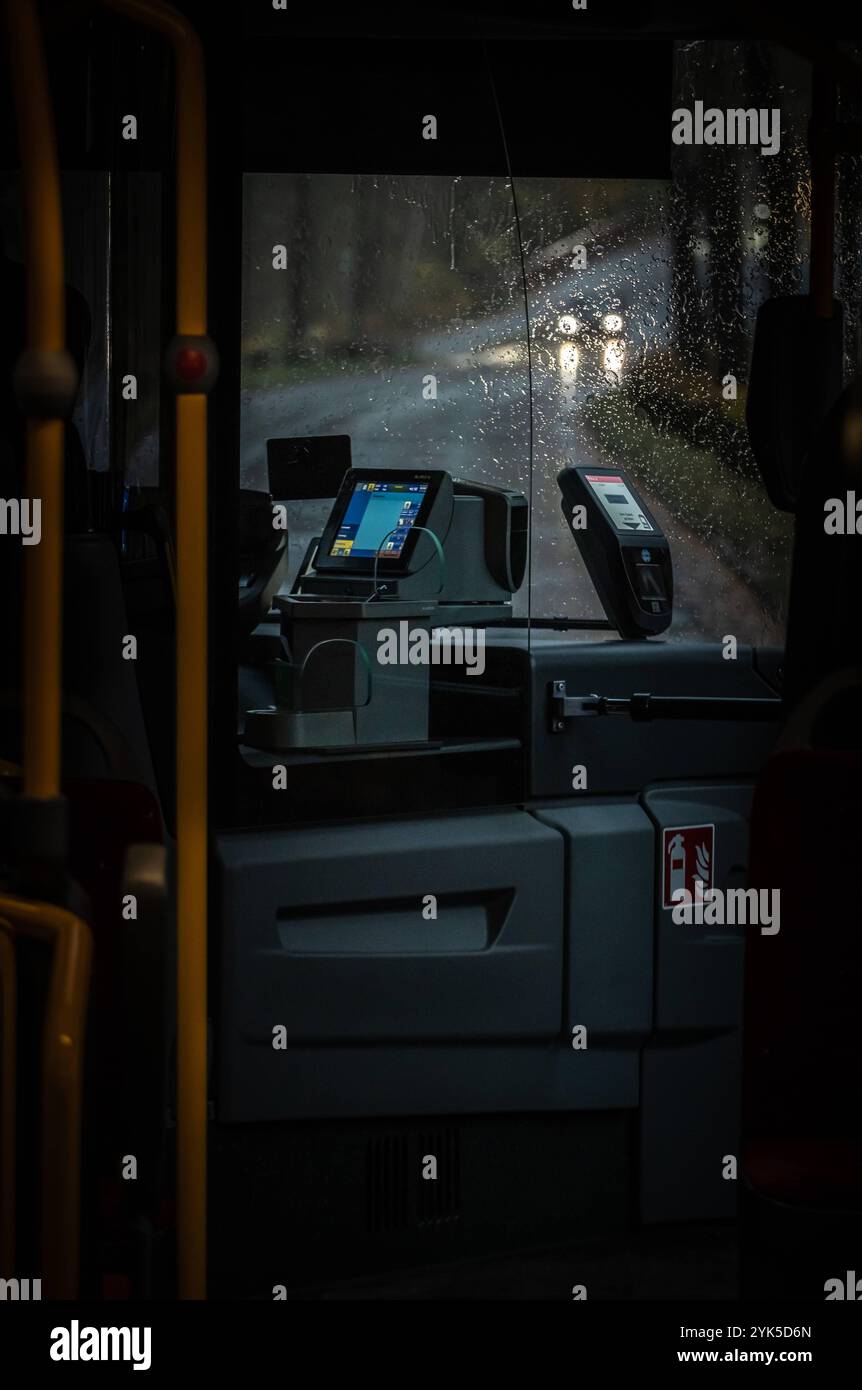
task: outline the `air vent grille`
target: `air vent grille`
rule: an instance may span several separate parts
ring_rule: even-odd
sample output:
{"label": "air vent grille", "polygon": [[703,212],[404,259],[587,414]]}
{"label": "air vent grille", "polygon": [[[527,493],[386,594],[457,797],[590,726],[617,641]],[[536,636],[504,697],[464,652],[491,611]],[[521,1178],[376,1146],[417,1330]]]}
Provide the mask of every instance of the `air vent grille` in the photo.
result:
{"label": "air vent grille", "polygon": [[416,1228],[429,1231],[451,1226],[460,1217],[460,1137],[457,1127],[446,1126],[422,1131],[395,1131],[375,1136],[368,1143],[367,1189],[368,1227],[371,1232],[393,1232]]}

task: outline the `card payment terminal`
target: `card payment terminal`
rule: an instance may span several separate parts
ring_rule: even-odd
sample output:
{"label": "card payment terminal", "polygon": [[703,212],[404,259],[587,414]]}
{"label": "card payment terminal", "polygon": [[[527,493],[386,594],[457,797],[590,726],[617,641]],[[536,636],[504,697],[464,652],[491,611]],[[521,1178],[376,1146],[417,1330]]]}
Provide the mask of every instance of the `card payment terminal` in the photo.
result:
{"label": "card payment terminal", "polygon": [[565,467],[557,476],[562,495],[562,509],[608,618],[624,638],[639,638],[659,634],[671,625],[673,602],[673,572],[669,543],[625,472],[619,468],[581,465]]}

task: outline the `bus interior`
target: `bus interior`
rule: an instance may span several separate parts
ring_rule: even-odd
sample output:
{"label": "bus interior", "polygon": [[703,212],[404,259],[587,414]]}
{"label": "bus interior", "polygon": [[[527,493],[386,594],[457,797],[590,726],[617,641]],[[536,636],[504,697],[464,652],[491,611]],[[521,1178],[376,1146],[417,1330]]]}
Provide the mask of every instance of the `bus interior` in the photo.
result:
{"label": "bus interior", "polygon": [[713,22],[669,3],[513,6],[367,7],[341,18],[285,5],[7,0],[5,11],[0,218],[2,279],[0,853],[0,1280],[41,1280],[42,1298],[101,1300],[823,1299],[829,1279],[862,1267],[862,1067],[858,890],[853,877],[862,803],[859,533],[862,529],[862,49],[731,2]]}

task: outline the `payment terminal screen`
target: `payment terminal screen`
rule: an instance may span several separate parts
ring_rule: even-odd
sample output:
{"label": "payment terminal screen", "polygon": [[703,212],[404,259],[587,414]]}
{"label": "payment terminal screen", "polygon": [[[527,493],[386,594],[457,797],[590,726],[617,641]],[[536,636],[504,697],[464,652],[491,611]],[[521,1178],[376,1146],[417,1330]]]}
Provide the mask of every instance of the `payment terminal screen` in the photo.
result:
{"label": "payment terminal screen", "polygon": [[618,475],[606,474],[586,475],[586,480],[590,485],[597,499],[615,527],[621,531],[653,531],[633,494]]}
{"label": "payment terminal screen", "polygon": [[411,526],[416,522],[428,485],[420,482],[363,480],[355,484],[330,551],[331,557],[375,557],[379,552],[381,559],[399,557]]}

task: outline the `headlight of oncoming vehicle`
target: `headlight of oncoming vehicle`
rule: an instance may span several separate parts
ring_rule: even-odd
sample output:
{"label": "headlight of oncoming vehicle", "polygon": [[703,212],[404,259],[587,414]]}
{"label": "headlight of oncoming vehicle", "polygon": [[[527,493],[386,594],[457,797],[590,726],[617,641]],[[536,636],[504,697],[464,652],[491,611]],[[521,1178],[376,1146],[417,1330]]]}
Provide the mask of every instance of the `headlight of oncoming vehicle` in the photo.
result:
{"label": "headlight of oncoming vehicle", "polygon": [[579,331],[580,325],[578,320],[575,316],[568,314],[560,316],[557,321],[557,328],[560,333],[569,337],[576,335]]}
{"label": "headlight of oncoming vehicle", "polygon": [[623,336],[624,328],[624,316],[618,312],[608,312],[601,318],[603,333],[607,335],[604,339],[601,350],[601,368],[606,381],[610,384],[618,384],[621,378],[625,362],[626,348]]}
{"label": "headlight of oncoming vehicle", "polygon": [[610,382],[615,384],[620,380],[623,370],[625,359],[625,342],[620,338],[610,338],[605,341],[602,351],[602,366],[606,379]]}

